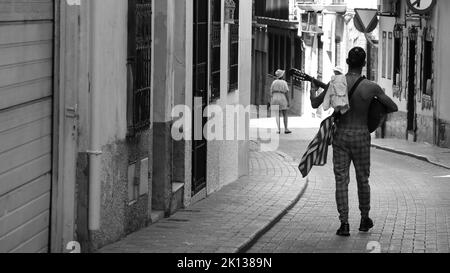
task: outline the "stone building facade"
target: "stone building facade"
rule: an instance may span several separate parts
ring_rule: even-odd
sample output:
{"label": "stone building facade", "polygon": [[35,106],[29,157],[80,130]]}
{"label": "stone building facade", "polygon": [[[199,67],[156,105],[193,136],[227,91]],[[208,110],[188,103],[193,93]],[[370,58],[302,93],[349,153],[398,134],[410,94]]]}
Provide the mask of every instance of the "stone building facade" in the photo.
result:
{"label": "stone building facade", "polygon": [[448,52],[447,48],[449,33],[448,33],[446,12],[450,11],[450,7],[448,1],[430,1],[431,7],[424,11],[413,10],[406,0],[392,1],[380,1],[380,11],[391,16],[380,16],[379,75],[379,83],[399,106],[400,112],[390,115],[384,129],[384,137],[393,137],[416,142],[424,142],[444,147],[450,147],[449,128],[450,113],[446,103],[449,99],[445,88],[449,83],[449,79],[444,75],[449,68],[446,59]]}
{"label": "stone building facade", "polygon": [[[250,105],[251,43],[252,6],[250,1],[237,1],[233,22],[225,22],[226,0],[99,0],[61,1],[20,1],[21,9],[12,1],[0,2],[0,53],[0,89],[2,96],[0,107],[0,123],[2,127],[0,137],[0,252],[68,252],[79,243],[83,252],[94,251],[202,199],[248,173],[248,143],[246,139],[211,140],[206,135],[198,140],[173,140],[173,134],[174,125],[179,117],[172,113],[176,105],[186,106],[193,111],[199,98],[201,110],[209,106]],[[15,137],[16,128],[22,128],[27,139]],[[239,113],[236,118],[248,125],[248,116]],[[203,127],[208,119],[188,120]]]}

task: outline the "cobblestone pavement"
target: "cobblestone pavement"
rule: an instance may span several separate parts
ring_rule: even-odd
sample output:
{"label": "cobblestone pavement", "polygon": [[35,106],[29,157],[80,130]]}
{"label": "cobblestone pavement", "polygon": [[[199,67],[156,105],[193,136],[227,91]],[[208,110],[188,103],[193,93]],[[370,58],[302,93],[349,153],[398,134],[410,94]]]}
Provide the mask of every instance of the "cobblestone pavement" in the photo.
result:
{"label": "cobblestone pavement", "polygon": [[[372,194],[372,209],[371,216],[375,223],[375,228],[370,233],[358,233],[360,217],[358,207],[357,190],[353,167],[350,188],[350,211],[352,236],[348,238],[337,237],[335,233],[339,226],[334,194],[334,178],[331,164],[321,168],[314,168],[311,174],[308,188],[301,200],[285,217],[267,233],[250,249],[250,253],[346,253],[368,253],[368,244],[375,247],[375,251],[398,253],[450,252],[449,244],[450,224],[450,185],[449,170],[409,157],[373,149],[372,154],[372,174],[371,178]],[[304,130],[296,132],[298,139],[284,137],[281,143],[280,150],[288,154],[298,161],[305,150],[309,140],[316,130]]]}
{"label": "cobblestone pavement", "polygon": [[269,153],[251,152],[251,175],[241,179],[189,208],[178,212],[170,218],[163,220],[116,243],[101,249],[103,253],[213,253],[233,253],[238,251],[248,243],[290,207],[297,202],[306,185],[295,165],[282,156],[274,152]]}

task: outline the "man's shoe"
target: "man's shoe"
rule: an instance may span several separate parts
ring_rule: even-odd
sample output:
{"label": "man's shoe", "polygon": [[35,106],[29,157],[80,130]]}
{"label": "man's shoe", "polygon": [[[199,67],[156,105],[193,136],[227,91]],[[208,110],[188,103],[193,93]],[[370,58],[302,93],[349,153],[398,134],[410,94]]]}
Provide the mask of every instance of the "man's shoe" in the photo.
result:
{"label": "man's shoe", "polygon": [[337,231],[336,235],[345,237],[349,237],[350,235],[350,225],[347,223],[342,223],[340,229]]}
{"label": "man's shoe", "polygon": [[367,217],[368,218],[362,218],[360,227],[359,231],[363,232],[367,232],[374,227],[374,224],[372,220],[371,219]]}

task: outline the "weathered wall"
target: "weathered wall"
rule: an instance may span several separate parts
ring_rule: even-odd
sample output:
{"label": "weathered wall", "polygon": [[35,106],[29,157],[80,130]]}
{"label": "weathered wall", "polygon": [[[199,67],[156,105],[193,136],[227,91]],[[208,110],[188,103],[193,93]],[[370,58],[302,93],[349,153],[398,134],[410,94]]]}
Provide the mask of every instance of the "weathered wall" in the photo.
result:
{"label": "weathered wall", "polygon": [[[186,66],[185,75],[185,96],[184,101],[186,106],[190,107],[192,110],[193,94],[193,69],[187,69],[193,67],[193,45],[192,41],[193,33],[193,18],[194,14],[193,1],[187,1],[185,3],[185,42],[185,68]],[[192,190],[192,141],[185,141],[184,154],[185,152],[185,163],[184,168],[185,178],[184,201],[185,208],[191,204]]]}
{"label": "weathered wall", "polygon": [[[144,227],[148,224],[150,211],[149,207],[151,195],[148,194],[148,189],[151,188],[151,179],[148,161],[141,161],[149,156],[151,132],[146,132],[138,137],[117,142],[103,146],[101,178],[102,184],[101,225],[101,229],[91,234],[92,238],[93,250],[113,242],[127,235]],[[146,167],[149,172],[141,173]],[[141,191],[147,187],[147,192]],[[142,165],[147,163],[147,167]],[[147,186],[142,184],[147,182]]]}
{"label": "weathered wall", "polygon": [[[172,111],[174,106],[183,105],[191,107],[192,103],[192,56],[193,52],[192,43],[192,20],[193,12],[192,1],[154,0],[154,50],[153,89],[154,107],[153,111],[154,123],[154,132],[153,145],[154,149],[153,174],[153,209],[164,211],[167,215],[177,209],[174,205],[189,206],[191,197],[191,169],[192,151],[190,141],[174,141],[171,133],[173,122]],[[183,184],[183,204],[172,186]]]}
{"label": "weathered wall", "polygon": [[[176,60],[174,66],[175,79],[174,86],[174,105],[184,105],[186,96],[186,81],[184,80],[186,77],[186,14],[186,1],[175,1],[175,7],[174,40],[174,59]],[[173,150],[174,154],[173,159],[173,182],[187,183],[185,175],[186,171],[185,164],[186,151],[184,148],[186,144],[185,141],[173,142]]]}
{"label": "weathered wall", "polygon": [[153,158],[153,195],[152,206],[157,210],[163,211],[167,214],[170,208],[170,201],[172,193],[173,171],[173,143],[171,135],[172,118],[171,116],[174,103],[174,98],[176,91],[182,94],[182,90],[175,90],[175,20],[176,16],[175,11],[175,2],[172,0],[154,0],[154,33],[153,60],[154,64],[153,77],[154,107],[153,111],[154,131],[153,145],[154,149]]}
{"label": "weathered wall", "polygon": [[447,88],[450,86],[450,78],[448,75],[448,71],[450,71],[450,62],[447,61],[450,59],[450,50],[448,50],[448,46],[450,43],[450,36],[449,19],[447,15],[450,8],[450,1],[437,1],[437,7],[435,8],[434,15],[435,22],[434,23],[436,33],[435,37],[434,80],[433,86],[435,95],[434,102],[436,106],[436,115],[438,118],[437,123],[437,133],[440,146],[450,148],[450,106],[450,96]]}
{"label": "weathered wall", "polygon": [[[406,90],[405,84],[397,86],[394,86],[393,75],[390,79],[387,77],[383,77],[382,72],[383,59],[382,42],[383,32],[388,33],[394,31],[395,18],[387,17],[382,17],[379,24],[380,38],[378,53],[378,83],[388,96],[392,98],[399,108],[399,112],[389,115],[385,127],[385,138],[392,138],[407,139],[407,102],[405,94]],[[394,88],[402,89],[402,93],[395,92],[396,96],[394,96]],[[393,59],[391,64],[386,63],[387,66],[394,66]],[[406,60],[406,52],[405,55],[401,60]],[[407,80],[403,80],[404,83]]]}
{"label": "weathered wall", "polygon": [[[93,128],[99,132],[101,166],[99,178],[101,182],[101,209],[100,230],[90,232],[91,250],[97,249],[147,225],[151,208],[150,202],[151,198],[151,159],[149,160],[151,149],[152,129],[127,139],[127,72],[126,68],[128,35],[127,30],[128,6],[127,1],[115,0],[97,0],[96,9],[88,8],[84,9],[90,19],[82,22],[87,24],[82,33],[82,37],[90,37],[86,45],[88,54],[81,56],[84,60],[95,58],[92,67],[84,67],[82,77],[85,70],[89,70],[91,89],[80,89],[79,103],[81,109],[88,109],[92,107],[100,108],[98,128]],[[89,165],[86,152],[90,145],[90,127],[92,116],[87,110],[88,115],[83,115],[80,120],[79,148],[77,178],[78,185],[89,185]],[[80,213],[77,221],[79,230],[85,229],[87,225],[87,217]],[[89,97],[90,92],[96,92],[100,98],[101,104],[92,106]],[[78,191],[78,201],[83,196],[87,196],[89,192]],[[90,8],[89,2],[85,1],[81,4]],[[86,189],[85,186],[78,189]]]}
{"label": "weathered wall", "polygon": [[116,0],[96,0],[101,2],[102,8],[90,12],[96,12],[93,16],[95,22],[92,22],[97,30],[94,38],[97,45],[91,52],[97,59],[97,65],[92,72],[95,77],[92,79],[99,88],[94,91],[99,93],[101,97],[105,99],[105,104],[97,106],[102,108],[100,119],[105,122],[100,123],[100,144],[106,145],[119,140],[125,139],[127,131],[126,124],[126,110],[127,98],[126,94],[127,82],[126,76],[127,42],[127,16],[128,6],[126,1]]}
{"label": "weathered wall", "polygon": [[[422,20],[422,27],[431,27],[435,37],[434,54],[434,83],[433,85],[434,95],[432,99],[434,105],[430,108],[425,107],[423,93],[422,73],[424,29],[419,29],[417,45],[416,64],[415,102],[408,102],[408,80],[409,66],[408,62],[409,54],[408,42],[409,38],[408,33],[408,28],[414,25],[419,28],[420,22],[416,21],[406,20],[404,16],[404,10],[406,7],[406,3],[402,2],[400,16],[398,22],[407,26],[403,31],[401,58],[401,68],[400,83],[395,87],[392,74],[391,79],[382,77],[382,68],[383,60],[382,47],[379,48],[379,83],[386,92],[398,105],[401,113],[391,116],[387,123],[387,136],[393,136],[401,138],[407,138],[407,108],[409,103],[415,103],[416,121],[417,126],[416,135],[417,142],[435,143],[438,132],[436,116],[442,117],[440,123],[446,124],[445,119],[450,116],[448,109],[438,106],[450,101],[446,93],[441,91],[441,86],[445,86],[449,81],[448,77],[442,75],[442,71],[448,70],[450,67],[445,61],[445,50],[442,50],[449,41],[449,33],[441,27],[446,24],[439,15],[443,9],[450,8],[447,2],[438,2],[438,5],[431,14],[430,19]],[[382,17],[380,24],[380,42],[382,42],[383,32],[393,32],[396,21],[395,18]],[[387,66],[393,66],[393,63],[387,64]],[[445,132],[441,132],[444,138]],[[404,129],[404,133],[399,131]]]}
{"label": "weathered wall", "polygon": [[407,139],[407,113],[403,111],[402,111],[389,115],[386,123],[385,130],[385,136],[386,138],[390,138]]}

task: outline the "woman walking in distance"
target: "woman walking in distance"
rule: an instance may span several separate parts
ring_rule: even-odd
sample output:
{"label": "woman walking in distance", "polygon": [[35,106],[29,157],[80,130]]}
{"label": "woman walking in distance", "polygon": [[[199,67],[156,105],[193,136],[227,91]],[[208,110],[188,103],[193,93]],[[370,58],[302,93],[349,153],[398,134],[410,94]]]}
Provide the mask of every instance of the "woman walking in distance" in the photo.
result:
{"label": "woman walking in distance", "polygon": [[272,83],[271,90],[271,106],[279,107],[279,112],[276,113],[276,120],[278,128],[278,134],[282,133],[281,132],[281,115],[283,115],[285,130],[285,134],[289,134],[293,133],[288,129],[288,114],[287,112],[290,106],[289,98],[288,94],[289,92],[289,88],[288,84],[284,79],[285,75],[285,71],[281,70],[277,70],[275,74],[277,79]]}

